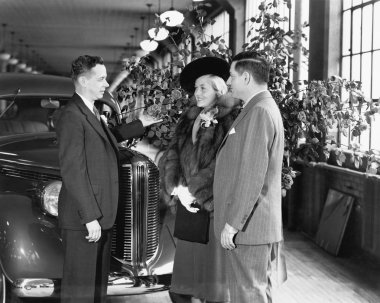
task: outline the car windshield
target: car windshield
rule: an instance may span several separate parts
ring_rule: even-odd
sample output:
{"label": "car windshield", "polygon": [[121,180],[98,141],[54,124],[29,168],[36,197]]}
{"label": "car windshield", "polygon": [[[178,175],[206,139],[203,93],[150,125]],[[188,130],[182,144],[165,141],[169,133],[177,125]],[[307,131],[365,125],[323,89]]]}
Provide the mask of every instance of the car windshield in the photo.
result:
{"label": "car windshield", "polygon": [[59,114],[61,108],[66,104],[67,100],[63,99],[55,99],[36,97],[22,97],[15,100],[11,99],[0,99],[0,136],[29,133],[36,133],[54,131],[55,127],[55,122]]}

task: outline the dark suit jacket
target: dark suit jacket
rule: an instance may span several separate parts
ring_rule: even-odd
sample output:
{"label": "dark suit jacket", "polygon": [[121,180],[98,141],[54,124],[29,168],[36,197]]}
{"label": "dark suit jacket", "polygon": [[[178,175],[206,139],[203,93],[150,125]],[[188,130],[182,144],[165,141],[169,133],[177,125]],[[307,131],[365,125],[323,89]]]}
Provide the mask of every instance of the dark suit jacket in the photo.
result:
{"label": "dark suit jacket", "polygon": [[281,176],[284,146],[284,130],[281,115],[278,107],[269,92],[265,91],[258,94],[247,104],[233,123],[219,150],[217,156],[214,183],[214,213],[215,235],[220,239],[220,234],[226,222],[239,230],[235,240],[236,244],[256,245],[277,242],[282,240],[281,195]]}
{"label": "dark suit jacket", "polygon": [[[104,230],[113,227],[117,211],[119,187],[118,149],[116,140],[103,121],[99,122],[96,117],[88,108],[76,93],[72,99],[62,111],[57,124],[57,134],[59,146],[59,158],[62,180],[62,187],[59,198],[59,223],[61,228],[77,230],[86,229],[85,224],[97,219]],[[138,136],[143,133],[142,123],[139,128],[136,122],[130,127],[126,125],[122,126],[124,134],[128,128],[132,129],[128,137]]]}

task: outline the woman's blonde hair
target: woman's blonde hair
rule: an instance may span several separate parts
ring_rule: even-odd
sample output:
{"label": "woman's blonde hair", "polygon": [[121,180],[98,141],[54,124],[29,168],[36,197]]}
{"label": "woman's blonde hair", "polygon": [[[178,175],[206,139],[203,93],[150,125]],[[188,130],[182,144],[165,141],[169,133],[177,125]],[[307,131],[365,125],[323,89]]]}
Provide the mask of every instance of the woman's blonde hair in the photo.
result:
{"label": "woman's blonde hair", "polygon": [[212,74],[207,74],[197,78],[199,79],[204,77],[211,80],[211,85],[214,90],[215,90],[217,97],[219,97],[227,93],[228,89],[226,82],[220,77]]}

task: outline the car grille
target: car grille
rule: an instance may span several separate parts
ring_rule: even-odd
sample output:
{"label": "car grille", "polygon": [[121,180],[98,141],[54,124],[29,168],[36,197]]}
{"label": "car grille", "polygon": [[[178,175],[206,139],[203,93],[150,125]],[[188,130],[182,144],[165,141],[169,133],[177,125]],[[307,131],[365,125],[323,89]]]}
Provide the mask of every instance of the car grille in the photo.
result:
{"label": "car grille", "polygon": [[157,167],[149,162],[140,163],[136,164],[134,173],[130,164],[121,166],[120,177],[119,207],[112,240],[112,254],[116,257],[123,260],[136,268],[143,264],[147,264],[155,255],[159,241],[159,211],[158,207],[159,191],[159,173]]}
{"label": "car grille", "polygon": [[[115,222],[111,249],[114,256],[125,261],[132,266],[138,268],[142,264],[146,264],[154,258],[159,242],[159,211],[158,207],[159,193],[159,172],[156,166],[149,162],[144,161],[134,165],[135,169],[134,172],[131,164],[122,165],[120,172],[120,177],[119,181],[120,187],[118,213],[117,218]],[[54,180],[61,180],[60,176],[52,174],[43,173],[11,167],[4,166],[0,166],[0,174],[10,177],[20,178],[32,181],[44,182]]]}
{"label": "car grille", "polygon": [[34,171],[27,170],[11,167],[0,166],[0,174],[10,177],[20,178],[32,181],[42,182],[46,182],[52,180],[61,180],[61,177],[57,175],[44,173],[41,173]]}

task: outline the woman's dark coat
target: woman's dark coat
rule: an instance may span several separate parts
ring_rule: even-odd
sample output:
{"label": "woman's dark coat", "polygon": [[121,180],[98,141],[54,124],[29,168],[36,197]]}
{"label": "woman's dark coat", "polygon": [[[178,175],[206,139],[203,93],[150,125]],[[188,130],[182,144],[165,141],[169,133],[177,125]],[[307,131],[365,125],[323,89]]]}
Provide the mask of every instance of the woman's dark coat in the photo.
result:
{"label": "woman's dark coat", "polygon": [[159,164],[161,179],[161,198],[170,206],[175,206],[176,200],[171,194],[174,188],[181,184],[188,187],[191,194],[196,198],[196,202],[203,208],[209,211],[213,211],[213,184],[216,154],[219,147],[224,137],[227,133],[233,121],[237,116],[239,111],[236,105],[240,102],[236,99],[227,99],[223,98],[217,102],[218,112],[216,118],[218,122],[206,128],[200,127],[197,133],[197,139],[195,143],[192,142],[192,132],[194,123],[202,108],[195,106],[191,106],[182,116],[176,128],[175,134],[170,143],[168,148],[160,159]]}

